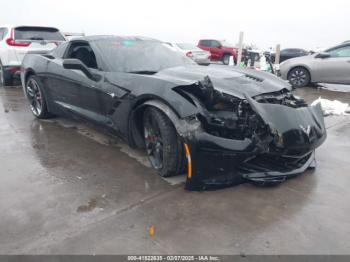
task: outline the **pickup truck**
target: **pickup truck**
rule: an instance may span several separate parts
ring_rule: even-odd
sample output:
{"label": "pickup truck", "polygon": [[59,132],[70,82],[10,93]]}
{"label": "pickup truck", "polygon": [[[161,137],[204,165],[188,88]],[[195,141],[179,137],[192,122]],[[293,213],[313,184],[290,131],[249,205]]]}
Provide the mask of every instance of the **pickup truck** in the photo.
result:
{"label": "pickup truck", "polygon": [[224,65],[229,65],[230,56],[233,56],[234,63],[236,64],[237,62],[237,52],[236,48],[232,46],[232,45],[225,41],[221,41],[212,39],[203,39],[198,42],[198,47],[211,53],[210,60],[213,61],[222,61]]}

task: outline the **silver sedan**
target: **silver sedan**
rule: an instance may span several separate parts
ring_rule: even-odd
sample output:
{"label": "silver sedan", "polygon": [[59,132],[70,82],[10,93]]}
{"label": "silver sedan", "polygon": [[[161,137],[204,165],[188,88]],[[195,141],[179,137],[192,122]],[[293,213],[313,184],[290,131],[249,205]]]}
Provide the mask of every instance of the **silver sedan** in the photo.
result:
{"label": "silver sedan", "polygon": [[193,44],[189,43],[167,43],[196,62],[197,64],[202,65],[209,65],[210,63],[210,52],[203,50],[199,48]]}
{"label": "silver sedan", "polygon": [[289,81],[293,87],[304,87],[311,83],[323,83],[346,84],[350,84],[350,43],[344,43],[328,49],[324,52],[314,54],[307,56],[290,59],[280,64],[280,72],[282,78]]}

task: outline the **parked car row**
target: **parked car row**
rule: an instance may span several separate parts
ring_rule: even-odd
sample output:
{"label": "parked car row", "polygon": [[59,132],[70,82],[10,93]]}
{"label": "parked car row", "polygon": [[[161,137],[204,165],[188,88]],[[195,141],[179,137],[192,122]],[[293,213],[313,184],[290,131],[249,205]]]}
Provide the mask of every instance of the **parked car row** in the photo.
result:
{"label": "parked car row", "polygon": [[[339,45],[328,49],[322,52],[313,53],[299,48],[289,48],[281,50],[279,72],[282,78],[289,81],[293,87],[304,87],[311,83],[325,83],[350,84],[350,42],[346,41]],[[45,52],[53,49],[68,39],[79,37],[85,35],[80,33],[61,33],[57,28],[51,27],[29,26],[0,26],[0,85],[11,85],[14,78],[18,76],[20,72],[20,66],[24,56],[28,52]],[[223,64],[228,65],[231,57],[236,65],[237,61],[237,49],[231,44],[226,41],[222,41],[214,39],[200,39],[197,45],[189,43],[167,43],[172,47],[201,65],[209,65],[211,61],[221,61]],[[260,59],[261,54],[252,48],[243,48],[242,60],[245,64],[253,67],[255,61]],[[272,64],[275,62],[275,53],[264,54]]]}

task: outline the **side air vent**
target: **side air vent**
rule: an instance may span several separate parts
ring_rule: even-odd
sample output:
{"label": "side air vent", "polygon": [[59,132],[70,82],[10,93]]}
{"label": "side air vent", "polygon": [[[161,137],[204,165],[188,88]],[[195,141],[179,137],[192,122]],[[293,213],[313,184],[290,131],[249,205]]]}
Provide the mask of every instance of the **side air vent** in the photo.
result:
{"label": "side air vent", "polygon": [[245,74],[244,76],[249,79],[252,80],[259,82],[263,82],[263,79],[253,76],[254,75]]}

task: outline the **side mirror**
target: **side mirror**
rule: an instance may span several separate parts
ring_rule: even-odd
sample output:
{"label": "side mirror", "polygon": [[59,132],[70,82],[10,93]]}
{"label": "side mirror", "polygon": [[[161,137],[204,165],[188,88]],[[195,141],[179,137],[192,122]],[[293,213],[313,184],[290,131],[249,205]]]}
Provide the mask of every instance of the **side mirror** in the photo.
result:
{"label": "side mirror", "polygon": [[78,70],[82,71],[89,79],[94,80],[95,80],[94,77],[88,68],[78,59],[64,59],[63,62],[63,68],[67,69]]}
{"label": "side mirror", "polygon": [[326,52],[322,52],[318,54],[317,53],[316,58],[321,58],[322,59],[331,57],[330,56],[330,54]]}

